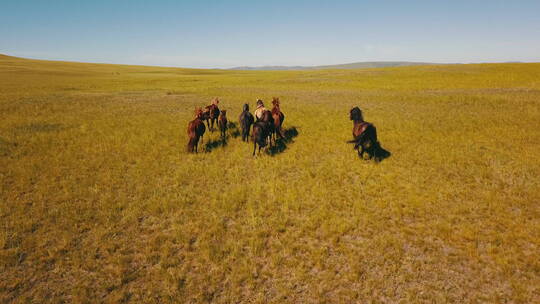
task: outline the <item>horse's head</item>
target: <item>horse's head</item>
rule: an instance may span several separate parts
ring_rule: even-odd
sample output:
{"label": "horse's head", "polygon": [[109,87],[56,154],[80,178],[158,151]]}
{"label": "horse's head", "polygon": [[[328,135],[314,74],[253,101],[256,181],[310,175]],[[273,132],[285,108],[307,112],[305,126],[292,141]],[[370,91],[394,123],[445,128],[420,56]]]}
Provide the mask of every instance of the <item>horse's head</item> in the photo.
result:
{"label": "horse's head", "polygon": [[199,117],[203,111],[202,110],[200,107],[196,107],[194,112],[196,117]]}
{"label": "horse's head", "polygon": [[249,105],[248,104],[244,104],[243,107],[243,111],[249,111]]}
{"label": "horse's head", "polygon": [[275,107],[279,107],[280,103],[280,102],[278,97],[273,97],[272,103]]}
{"label": "horse's head", "polygon": [[363,121],[363,117],[362,112],[359,107],[355,107],[350,110],[350,120],[357,121]]}

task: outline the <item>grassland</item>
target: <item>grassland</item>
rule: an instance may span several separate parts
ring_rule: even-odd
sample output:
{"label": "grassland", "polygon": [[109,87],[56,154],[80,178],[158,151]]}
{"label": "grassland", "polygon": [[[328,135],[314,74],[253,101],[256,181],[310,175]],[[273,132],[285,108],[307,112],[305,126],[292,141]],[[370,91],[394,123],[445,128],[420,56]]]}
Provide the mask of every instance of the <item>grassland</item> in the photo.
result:
{"label": "grassland", "polygon": [[[0,57],[0,302],[5,303],[383,303],[540,303],[540,64],[494,64],[429,66],[352,70],[292,71],[226,71],[52,62]],[[186,127],[195,107],[205,105],[217,95],[232,120],[237,120],[242,103],[279,96],[286,116],[284,127],[299,132],[276,154],[251,158],[252,147],[231,132],[226,145],[219,143],[219,132],[205,135],[206,153],[186,154]],[[348,143],[352,126],[347,111],[356,104],[363,108],[366,119],[376,124],[382,146],[393,155],[380,163],[359,160]]]}

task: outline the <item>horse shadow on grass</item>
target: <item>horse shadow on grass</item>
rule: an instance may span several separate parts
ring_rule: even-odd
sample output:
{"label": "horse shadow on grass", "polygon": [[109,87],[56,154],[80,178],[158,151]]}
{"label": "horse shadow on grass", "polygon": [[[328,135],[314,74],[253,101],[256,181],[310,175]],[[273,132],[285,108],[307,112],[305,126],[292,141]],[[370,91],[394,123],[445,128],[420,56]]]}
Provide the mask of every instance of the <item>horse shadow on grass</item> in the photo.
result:
{"label": "horse shadow on grass", "polygon": [[233,122],[228,122],[227,126],[228,130],[228,134],[229,133],[231,137],[236,138],[240,136],[240,134],[241,134],[239,129],[237,123]]}
{"label": "horse shadow on grass", "polygon": [[217,139],[211,139],[205,143],[204,148],[205,146],[205,152],[208,153],[209,153],[218,148],[227,146],[228,142],[227,141],[227,137],[223,138],[224,137],[221,137]]}
{"label": "horse shadow on grass", "polygon": [[272,156],[282,153],[287,149],[288,145],[289,144],[294,142],[294,137],[296,137],[300,134],[295,126],[283,130],[284,136],[283,138],[279,138],[277,139],[275,144],[268,148],[267,153],[268,154]]}
{"label": "horse shadow on grass", "polygon": [[369,158],[367,159],[372,159],[377,163],[378,163],[391,156],[391,152],[385,149],[381,146],[380,142],[377,141],[374,145],[366,150],[366,154],[367,154]]}
{"label": "horse shadow on grass", "polygon": [[225,137],[221,136],[217,139],[211,139],[205,143],[205,152],[209,153],[210,152],[211,152],[215,149],[220,147],[224,147],[228,145],[228,140],[231,138],[229,137],[236,138],[241,135],[240,134],[240,130],[238,128],[237,124],[233,122],[228,122],[227,127],[227,129]]}

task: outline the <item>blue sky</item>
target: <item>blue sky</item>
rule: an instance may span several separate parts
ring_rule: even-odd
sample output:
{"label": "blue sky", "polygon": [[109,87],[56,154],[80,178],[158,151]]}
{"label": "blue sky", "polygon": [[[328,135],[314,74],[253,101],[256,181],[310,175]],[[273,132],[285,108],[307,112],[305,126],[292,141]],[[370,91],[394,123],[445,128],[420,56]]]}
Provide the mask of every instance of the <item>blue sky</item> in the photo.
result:
{"label": "blue sky", "polygon": [[230,67],[244,65],[313,65],[345,63],[363,61],[420,61],[445,63],[464,62],[540,61],[540,1],[483,1],[479,0],[455,1],[269,1],[120,1],[0,0],[0,53],[23,57],[60,60],[191,67]]}

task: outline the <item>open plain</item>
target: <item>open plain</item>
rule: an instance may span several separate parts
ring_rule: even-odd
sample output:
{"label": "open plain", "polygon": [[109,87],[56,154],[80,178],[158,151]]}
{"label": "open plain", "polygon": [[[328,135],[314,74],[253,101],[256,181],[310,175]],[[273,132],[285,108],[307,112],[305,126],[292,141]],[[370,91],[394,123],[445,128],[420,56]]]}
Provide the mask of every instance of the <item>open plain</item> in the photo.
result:
{"label": "open plain", "polygon": [[[42,61],[0,56],[0,303],[207,303],[539,303],[540,293],[540,64],[498,64],[436,65],[373,69],[282,71],[205,70]],[[206,106],[216,96],[235,124],[245,102],[253,109],[259,97],[269,106],[273,95],[280,98],[288,140],[258,156],[251,157],[253,145],[242,142],[234,125],[223,142],[218,131],[206,133],[199,154],[188,154],[186,129],[196,107]],[[392,154],[379,163],[360,160],[347,140],[351,139],[350,109],[357,105],[363,110],[365,119],[376,125],[381,146]]]}

